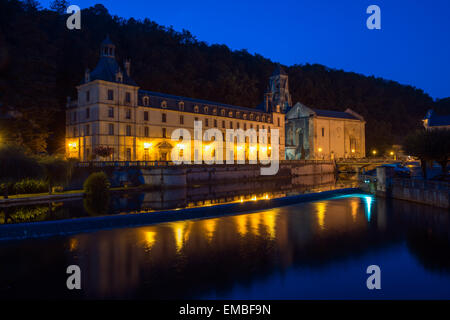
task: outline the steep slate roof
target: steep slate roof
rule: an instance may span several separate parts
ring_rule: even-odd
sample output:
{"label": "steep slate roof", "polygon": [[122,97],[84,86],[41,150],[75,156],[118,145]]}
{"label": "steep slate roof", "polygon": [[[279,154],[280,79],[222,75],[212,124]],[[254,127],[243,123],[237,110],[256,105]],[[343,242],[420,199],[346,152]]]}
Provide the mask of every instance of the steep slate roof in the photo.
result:
{"label": "steep slate roof", "polygon": [[311,108],[317,116],[323,117],[338,118],[346,119],[359,120],[361,120],[351,114],[346,112],[334,111],[329,110],[315,109]]}
{"label": "steep slate roof", "polygon": [[94,70],[90,74],[90,81],[98,80],[102,80],[112,82],[116,82],[116,75],[117,71],[121,71],[123,75],[123,81],[122,83],[130,85],[137,86],[133,79],[130,78],[126,71],[121,69],[118,64],[114,57],[110,57],[102,56]]}
{"label": "steep slate roof", "polygon": [[[218,107],[257,114],[267,114],[266,112],[260,109],[254,108],[250,108],[225,104],[217,102],[193,98],[179,96],[157,92],[155,92],[144,90],[139,90],[139,103],[142,104],[142,98],[147,95],[151,99],[157,97],[161,101],[165,99],[173,101],[168,101],[168,109],[176,108],[177,111],[179,106],[169,103],[172,102],[181,102],[181,101],[185,103],[185,111],[191,111],[192,113],[194,105],[199,105],[200,108],[206,105],[210,107]],[[150,103],[154,105],[156,104],[159,106],[159,104],[157,103]]]}

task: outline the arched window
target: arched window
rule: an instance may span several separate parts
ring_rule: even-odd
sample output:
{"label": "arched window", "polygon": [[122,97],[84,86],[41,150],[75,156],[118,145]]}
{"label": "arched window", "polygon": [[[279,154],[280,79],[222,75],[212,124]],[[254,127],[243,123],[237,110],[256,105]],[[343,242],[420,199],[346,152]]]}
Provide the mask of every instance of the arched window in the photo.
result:
{"label": "arched window", "polygon": [[217,108],[214,108],[213,110],[213,114],[216,115],[217,113]]}
{"label": "arched window", "polygon": [[246,120],[247,118],[247,114],[244,113],[243,115],[243,119]]}
{"label": "arched window", "polygon": [[256,116],[256,121],[259,121],[260,118],[258,117],[260,116]]}
{"label": "arched window", "polygon": [[231,111],[229,111],[229,115],[228,113],[229,117],[233,117],[233,112]]}
{"label": "arched window", "polygon": [[143,102],[144,106],[148,106],[149,104],[149,97],[148,96],[144,96],[143,98]]}
{"label": "arched window", "polygon": [[252,114],[250,114],[250,120],[253,121],[254,117],[254,115]]}
{"label": "arched window", "polygon": [[178,106],[180,111],[184,111],[184,102],[182,101],[181,100],[178,104]]}
{"label": "arched window", "polygon": [[199,107],[200,106],[196,105],[194,107],[194,112],[197,113],[199,112]]}
{"label": "arched window", "polygon": [[204,113],[207,114],[209,110],[208,107],[209,106],[204,106]]}
{"label": "arched window", "polygon": [[240,116],[240,112],[236,112],[236,118],[239,118]]}
{"label": "arched window", "polygon": [[163,108],[167,108],[167,100],[166,102],[165,100],[161,102],[161,107]]}
{"label": "arched window", "polygon": [[221,111],[221,115],[224,116],[225,116],[225,111],[223,108]]}

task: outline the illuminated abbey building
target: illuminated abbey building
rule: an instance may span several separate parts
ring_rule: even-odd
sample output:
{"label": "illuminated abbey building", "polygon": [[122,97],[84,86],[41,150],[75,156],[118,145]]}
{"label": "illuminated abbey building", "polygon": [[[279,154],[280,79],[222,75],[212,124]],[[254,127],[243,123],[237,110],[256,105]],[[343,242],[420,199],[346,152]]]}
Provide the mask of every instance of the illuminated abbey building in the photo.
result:
{"label": "illuminated abbey building", "polygon": [[[248,108],[143,90],[132,80],[130,69],[130,61],[125,61],[122,69],[115,59],[115,46],[108,37],[101,43],[100,60],[93,71],[86,70],[83,81],[77,88],[78,92],[77,100],[67,102],[66,121],[66,156],[84,161],[92,160],[103,161],[168,161],[173,148],[179,144],[171,139],[172,131],[181,128],[187,129],[194,140],[194,121],[201,121],[203,130],[218,128],[226,139],[226,129],[254,129],[257,133],[261,128],[268,131],[267,151],[269,158],[271,151],[270,130],[279,129],[279,159],[284,159],[284,132],[285,122],[284,111],[290,100],[286,79],[284,87],[280,88],[279,83],[285,79],[278,68],[269,81],[273,91],[266,93],[264,102],[256,108]],[[249,152],[248,138],[245,139],[246,159]],[[108,149],[107,154],[100,155],[99,149]],[[194,143],[191,143],[191,154],[194,161]]]}
{"label": "illuminated abbey building", "polygon": [[[194,128],[194,121],[200,121],[203,131],[214,128],[219,129],[225,141],[227,128],[247,132],[253,129],[258,133],[262,129],[267,130],[268,137],[263,148],[268,156],[273,159],[271,135],[273,129],[278,129],[278,151],[279,159],[326,159],[356,157],[363,157],[365,153],[365,122],[362,117],[349,109],[344,112],[329,111],[309,108],[300,103],[293,105],[289,89],[288,76],[279,64],[269,80],[269,84],[262,103],[254,108],[249,108],[149,91],[140,89],[131,76],[130,61],[125,60],[122,68],[115,59],[116,47],[108,37],[101,43],[100,60],[92,72],[88,68],[81,83],[77,88],[78,93],[76,99],[67,103],[66,116],[66,156],[84,161],[170,161],[173,148],[181,152],[189,147],[192,160],[198,157],[198,148],[194,150],[194,143],[180,145],[179,141],[171,141],[172,131],[180,128],[188,130],[192,139],[196,139]],[[248,159],[252,149],[257,149],[260,153],[259,139],[254,146],[247,135],[241,146],[234,146],[246,154],[244,159]],[[217,151],[207,147],[209,143],[205,140],[200,148],[204,160],[205,153]],[[224,141],[223,160],[227,158]],[[239,152],[234,150],[235,159]]]}

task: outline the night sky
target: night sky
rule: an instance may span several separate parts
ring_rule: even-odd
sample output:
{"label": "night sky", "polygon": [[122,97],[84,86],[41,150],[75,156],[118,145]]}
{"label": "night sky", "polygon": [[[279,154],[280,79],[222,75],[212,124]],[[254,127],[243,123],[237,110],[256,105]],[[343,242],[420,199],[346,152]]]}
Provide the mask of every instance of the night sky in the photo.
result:
{"label": "night sky", "polygon": [[[251,53],[258,53],[272,60],[287,65],[311,63],[318,63],[333,68],[381,77],[420,88],[435,98],[450,97],[450,0],[421,1],[417,0],[314,0],[279,0],[275,1],[259,0],[229,0],[225,1],[209,0],[179,0],[163,1],[143,0],[111,1],[74,0],[69,2],[85,8],[101,2],[112,14],[127,18],[133,17],[139,19],[148,18],[161,25],[172,26],[177,30],[187,29],[199,40],[209,43],[227,44],[231,49],[246,49]],[[370,16],[366,12],[366,8],[373,3],[381,8],[381,30],[367,30],[366,19]],[[40,0],[43,6],[47,7],[51,0]]]}

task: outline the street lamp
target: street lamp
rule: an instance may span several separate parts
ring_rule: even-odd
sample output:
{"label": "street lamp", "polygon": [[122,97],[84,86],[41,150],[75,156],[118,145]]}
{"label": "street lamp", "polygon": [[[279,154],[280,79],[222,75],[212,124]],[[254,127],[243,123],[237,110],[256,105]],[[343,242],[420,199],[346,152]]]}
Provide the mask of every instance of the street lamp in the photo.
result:
{"label": "street lamp", "polygon": [[376,152],[378,151],[374,150],[372,152],[374,156],[378,153]]}

